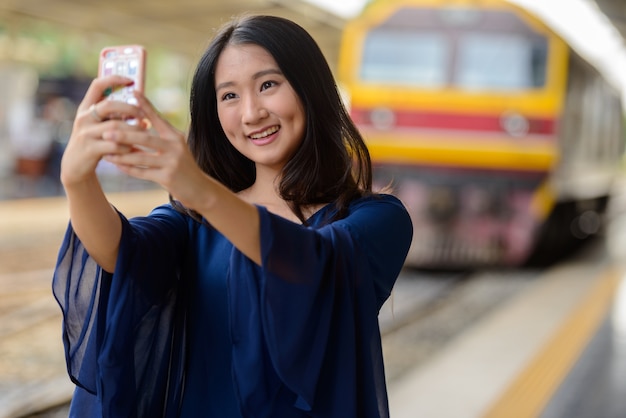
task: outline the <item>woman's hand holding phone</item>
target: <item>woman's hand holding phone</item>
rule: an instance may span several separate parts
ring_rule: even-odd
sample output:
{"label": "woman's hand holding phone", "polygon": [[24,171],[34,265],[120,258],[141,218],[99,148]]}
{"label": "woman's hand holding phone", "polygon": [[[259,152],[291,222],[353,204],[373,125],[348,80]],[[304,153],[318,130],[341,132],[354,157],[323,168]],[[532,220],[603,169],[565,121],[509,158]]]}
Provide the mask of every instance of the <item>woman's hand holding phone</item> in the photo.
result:
{"label": "woman's hand holding phone", "polygon": [[137,106],[118,101],[103,100],[103,96],[107,89],[113,86],[125,86],[133,81],[120,76],[109,76],[102,78],[97,78],[93,80],[77,110],[71,135],[63,155],[61,167],[61,181],[66,186],[79,184],[86,181],[93,182],[96,178],[95,170],[100,160],[106,155],[125,153],[133,151],[128,145],[102,140],[106,131],[138,131],[145,130],[142,126],[138,125],[133,126],[120,119],[110,117],[114,115],[123,115],[124,119],[141,120],[145,118],[144,112]]}
{"label": "woman's hand holding phone", "polygon": [[206,175],[197,165],[187,146],[184,134],[174,127],[162,117],[143,93],[145,76],[145,50],[131,46],[104,48],[100,54],[99,77],[94,80],[79,107],[72,136],[64,155],[62,174],[64,184],[78,184],[88,179],[88,183],[96,182],[95,168],[100,160],[104,159],[115,165],[123,172],[131,176],[155,182],[174,194],[181,197],[193,194],[199,184],[206,181]]}
{"label": "woman's hand holding phone", "polygon": [[106,47],[100,51],[98,77],[91,84],[78,108],[71,136],[63,156],[61,170],[61,181],[66,186],[97,182],[95,170],[100,160],[106,155],[129,153],[133,151],[129,145],[104,140],[105,132],[114,131],[140,131],[146,128],[140,124],[126,122],[143,120],[146,116],[138,106],[134,91],[143,92],[144,87],[146,54],[143,47],[136,45],[122,46]]}

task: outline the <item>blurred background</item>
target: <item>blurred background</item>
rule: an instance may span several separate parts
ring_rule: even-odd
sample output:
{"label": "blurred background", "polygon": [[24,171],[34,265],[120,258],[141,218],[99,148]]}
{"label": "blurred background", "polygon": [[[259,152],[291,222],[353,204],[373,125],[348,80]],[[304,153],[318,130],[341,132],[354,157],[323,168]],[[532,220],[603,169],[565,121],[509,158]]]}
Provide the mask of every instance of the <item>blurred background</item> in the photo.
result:
{"label": "blurred background", "polygon": [[[0,87],[2,92],[0,106],[0,199],[56,195],[60,193],[58,182],[59,159],[70,132],[75,109],[90,82],[97,74],[99,50],[108,45],[139,43],[148,49],[147,93],[161,111],[178,127],[186,128],[189,84],[196,63],[216,28],[231,17],[244,12],[252,12],[280,15],[298,21],[315,35],[333,65],[337,60],[340,32],[345,19],[317,5],[303,1],[268,1],[202,2],[191,0],[179,3],[146,1],[127,3],[120,1],[104,4],[93,2],[35,0],[31,1],[8,1],[0,5]],[[134,187],[126,184],[112,184],[111,188]],[[114,176],[103,167],[103,175]]]}
{"label": "blurred background", "polygon": [[[621,262],[626,254],[626,207],[624,105],[626,97],[626,3],[621,0],[216,0],[148,1],[4,0],[0,5],[0,417],[65,416],[71,388],[63,371],[59,310],[50,297],[49,280],[67,218],[58,176],[61,156],[69,138],[77,105],[97,72],[99,51],[107,45],[142,44],[147,50],[146,94],[163,114],[181,130],[188,124],[188,94],[195,65],[216,28],[233,16],[247,12],[283,16],[298,22],[314,36],[329,62],[353,118],[371,150],[376,188],[391,186],[410,211],[416,229],[413,243],[390,309],[381,313],[391,387],[405,387],[407,371],[428,363],[433,353],[446,346],[475,322],[528,289],[561,264],[584,260],[584,268]],[[104,188],[127,215],[144,214],[168,197],[151,184],[128,178],[103,162],[98,169]],[[439,320],[433,315],[457,307],[469,297],[472,305]],[[482,416],[483,412],[457,415],[442,412],[432,416]],[[411,326],[422,327],[408,338]]]}

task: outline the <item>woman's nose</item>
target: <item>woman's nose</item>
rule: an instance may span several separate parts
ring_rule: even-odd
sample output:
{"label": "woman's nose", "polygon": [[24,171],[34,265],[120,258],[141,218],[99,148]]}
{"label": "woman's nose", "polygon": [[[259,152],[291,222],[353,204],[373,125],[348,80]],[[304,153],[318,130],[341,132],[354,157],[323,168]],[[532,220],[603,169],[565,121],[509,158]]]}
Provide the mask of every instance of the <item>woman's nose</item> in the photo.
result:
{"label": "woman's nose", "polygon": [[244,100],[244,104],[242,114],[242,119],[244,123],[248,124],[252,124],[268,116],[268,112],[263,103],[257,96],[251,95]]}

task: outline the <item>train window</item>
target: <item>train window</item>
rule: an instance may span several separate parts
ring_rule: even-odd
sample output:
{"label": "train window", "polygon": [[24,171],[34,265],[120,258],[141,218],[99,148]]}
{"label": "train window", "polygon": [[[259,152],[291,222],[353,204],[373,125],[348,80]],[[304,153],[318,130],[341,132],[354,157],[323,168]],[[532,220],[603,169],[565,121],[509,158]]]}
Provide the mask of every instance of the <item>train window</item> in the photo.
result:
{"label": "train window", "polygon": [[360,73],[360,78],[367,82],[410,85],[425,87],[439,87],[445,84],[448,64],[450,53],[449,41],[441,34],[435,33],[400,30],[379,29],[369,33],[365,41]]}
{"label": "train window", "polygon": [[454,77],[456,85],[467,89],[486,89],[509,90],[524,89],[542,86],[545,82],[545,78],[547,54],[547,41],[543,39],[533,39],[518,34],[494,33],[468,33],[459,39],[458,54]]}

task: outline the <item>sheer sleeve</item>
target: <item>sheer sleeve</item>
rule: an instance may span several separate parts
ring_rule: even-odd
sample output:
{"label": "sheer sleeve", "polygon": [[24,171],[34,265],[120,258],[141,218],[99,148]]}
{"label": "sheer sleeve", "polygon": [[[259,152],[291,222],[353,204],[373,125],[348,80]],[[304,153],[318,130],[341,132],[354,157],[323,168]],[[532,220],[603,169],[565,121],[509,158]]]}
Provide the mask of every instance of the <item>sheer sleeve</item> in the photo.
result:
{"label": "sheer sleeve", "polygon": [[162,410],[171,367],[181,348],[172,348],[172,341],[177,333],[183,332],[177,324],[184,322],[178,308],[180,267],[189,228],[184,218],[166,205],[154,210],[149,217],[135,218],[129,221],[120,214],[123,228],[115,274],[104,272],[88,254],[70,225],[60,250],[53,279],[53,292],[63,312],[63,336],[68,372],[73,382],[98,398],[102,405],[104,416],[157,416],[153,411]]}
{"label": "sheer sleeve", "polygon": [[[259,208],[261,219],[262,269],[240,259],[232,263],[230,285],[231,320],[234,346],[234,373],[244,408],[260,410],[269,405],[282,384],[295,394],[294,405],[312,416],[337,417],[385,417],[388,409],[377,315],[390,292],[404,262],[412,236],[412,225],[406,210],[396,198],[386,195],[361,200],[353,204],[347,218],[316,229],[295,224]],[[249,373],[251,362],[270,363],[276,380],[262,378],[273,374],[267,368],[256,376]]]}

